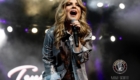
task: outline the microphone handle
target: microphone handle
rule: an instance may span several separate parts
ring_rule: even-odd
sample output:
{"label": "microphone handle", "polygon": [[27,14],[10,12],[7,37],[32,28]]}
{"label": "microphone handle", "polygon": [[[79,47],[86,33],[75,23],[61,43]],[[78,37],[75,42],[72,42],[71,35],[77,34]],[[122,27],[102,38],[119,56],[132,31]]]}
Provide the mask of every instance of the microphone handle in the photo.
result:
{"label": "microphone handle", "polygon": [[78,27],[72,26],[73,36],[74,36],[74,40],[76,47],[79,47],[79,43],[78,32]]}

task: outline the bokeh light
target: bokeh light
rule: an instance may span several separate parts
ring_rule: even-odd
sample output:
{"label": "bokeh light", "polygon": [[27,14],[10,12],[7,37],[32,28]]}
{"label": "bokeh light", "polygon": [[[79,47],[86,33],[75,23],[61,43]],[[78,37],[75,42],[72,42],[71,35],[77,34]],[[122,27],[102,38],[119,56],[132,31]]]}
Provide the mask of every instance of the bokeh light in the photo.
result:
{"label": "bokeh light", "polygon": [[119,37],[119,40],[122,40],[122,37]]}
{"label": "bokeh light", "polygon": [[28,28],[25,28],[25,32],[27,33],[29,31]]}
{"label": "bokeh light", "polygon": [[32,30],[32,33],[37,33],[38,31],[38,29],[36,28],[32,28],[31,32]]}
{"label": "bokeh light", "polygon": [[7,29],[8,32],[13,32],[13,30],[12,26],[8,26]]}
{"label": "bokeh light", "polygon": [[121,9],[125,9],[125,4],[121,3],[120,2],[119,6]]}
{"label": "bokeh light", "polygon": [[115,36],[111,36],[110,38],[111,42],[115,42],[116,40]]}
{"label": "bokeh light", "polygon": [[96,38],[97,37],[93,35],[92,38],[92,40],[95,40]]}
{"label": "bokeh light", "polygon": [[103,7],[104,4],[102,2],[98,2],[97,5],[99,7]]}

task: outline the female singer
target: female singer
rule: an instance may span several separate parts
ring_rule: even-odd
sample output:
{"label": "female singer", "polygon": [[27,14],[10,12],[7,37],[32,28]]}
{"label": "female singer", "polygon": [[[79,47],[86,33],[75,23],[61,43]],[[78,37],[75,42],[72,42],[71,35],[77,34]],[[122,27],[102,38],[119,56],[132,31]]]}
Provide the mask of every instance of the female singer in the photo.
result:
{"label": "female singer", "polygon": [[43,74],[43,80],[88,80],[85,67],[85,63],[88,59],[88,57],[92,50],[92,39],[91,41],[92,36],[92,32],[87,22],[86,21],[86,8],[83,4],[81,0],[61,0],[61,1],[57,9],[55,17],[55,22],[54,26],[50,28],[47,32],[44,40],[42,53],[43,55],[43,61],[45,69],[44,73]]}

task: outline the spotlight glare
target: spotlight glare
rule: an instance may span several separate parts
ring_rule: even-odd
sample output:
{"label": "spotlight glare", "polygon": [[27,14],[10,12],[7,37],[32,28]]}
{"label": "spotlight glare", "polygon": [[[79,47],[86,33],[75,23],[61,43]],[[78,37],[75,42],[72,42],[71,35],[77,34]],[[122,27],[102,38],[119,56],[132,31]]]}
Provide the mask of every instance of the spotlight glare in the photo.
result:
{"label": "spotlight glare", "polygon": [[36,28],[32,28],[31,32],[32,30],[32,33],[37,33],[38,31],[38,29]]}
{"label": "spotlight glare", "polygon": [[116,39],[115,36],[111,36],[110,38],[111,42],[115,42]]}
{"label": "spotlight glare", "polygon": [[7,29],[8,32],[12,32],[13,30],[14,29],[10,26],[8,26]]}
{"label": "spotlight glare", "polygon": [[120,3],[119,6],[121,9],[125,9],[125,5],[122,3]]}
{"label": "spotlight glare", "polygon": [[3,29],[0,29],[0,48],[3,46],[6,41],[7,37]]}
{"label": "spotlight glare", "polygon": [[5,33],[3,29],[0,29],[0,39],[1,41],[4,37],[5,39]]}
{"label": "spotlight glare", "polygon": [[99,7],[103,7],[104,4],[102,2],[98,2],[97,5]]}
{"label": "spotlight glare", "polygon": [[93,40],[97,39],[96,38],[93,34],[92,39]]}
{"label": "spotlight glare", "polygon": [[6,0],[0,0],[0,2],[4,2]]}

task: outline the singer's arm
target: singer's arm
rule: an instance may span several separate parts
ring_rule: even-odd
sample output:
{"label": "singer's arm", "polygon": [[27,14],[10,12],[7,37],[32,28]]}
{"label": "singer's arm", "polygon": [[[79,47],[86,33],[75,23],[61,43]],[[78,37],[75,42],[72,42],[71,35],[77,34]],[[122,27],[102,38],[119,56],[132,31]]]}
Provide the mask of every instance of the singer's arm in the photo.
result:
{"label": "singer's arm", "polygon": [[78,62],[83,63],[87,61],[88,59],[88,57],[92,50],[92,33],[91,33],[83,39],[86,41],[85,45],[82,45],[79,40],[79,47],[76,47],[73,43],[73,50],[74,56],[75,54],[78,60]]}
{"label": "singer's arm", "polygon": [[55,80],[60,79],[60,77],[57,73],[54,66],[55,62],[54,64],[55,60],[55,55],[54,57],[52,50],[53,42],[53,38],[52,34],[53,36],[52,30],[49,29],[46,34],[43,45],[42,53],[43,55],[42,59],[45,67],[45,72],[43,74],[43,78],[45,78],[45,80]]}

